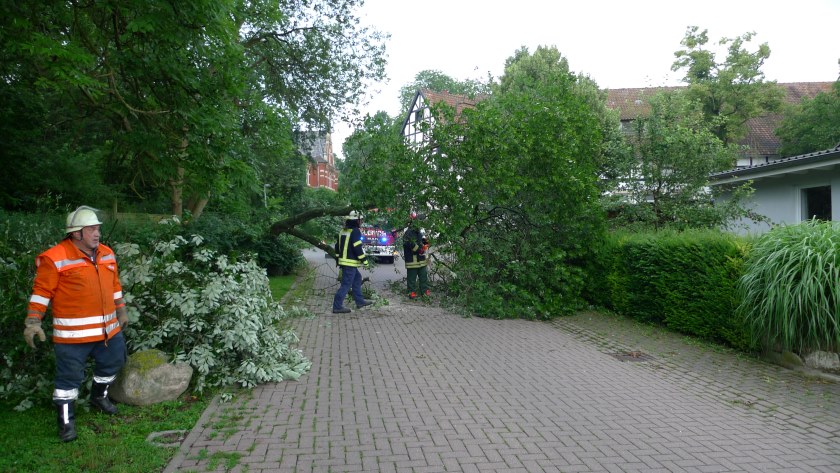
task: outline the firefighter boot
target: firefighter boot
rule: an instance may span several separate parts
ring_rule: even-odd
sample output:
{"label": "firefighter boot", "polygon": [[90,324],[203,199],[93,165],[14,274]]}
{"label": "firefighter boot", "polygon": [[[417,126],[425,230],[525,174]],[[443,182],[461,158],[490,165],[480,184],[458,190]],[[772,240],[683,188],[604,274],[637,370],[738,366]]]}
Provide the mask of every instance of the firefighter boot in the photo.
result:
{"label": "firefighter boot", "polygon": [[110,385],[108,384],[93,382],[90,401],[91,406],[109,415],[117,414],[118,410],[117,407],[112,404],[107,395],[107,392]]}
{"label": "firefighter boot", "polygon": [[59,437],[62,442],[70,442],[76,440],[77,436],[75,425],[75,420],[74,409],[75,401],[64,402],[55,402],[57,410],[58,432]]}

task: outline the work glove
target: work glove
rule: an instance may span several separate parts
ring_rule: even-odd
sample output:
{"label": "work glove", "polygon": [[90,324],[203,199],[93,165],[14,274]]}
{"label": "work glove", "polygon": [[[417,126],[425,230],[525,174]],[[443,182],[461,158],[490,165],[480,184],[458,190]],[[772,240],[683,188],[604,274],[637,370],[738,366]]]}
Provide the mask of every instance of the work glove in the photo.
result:
{"label": "work glove", "polygon": [[128,328],[129,323],[129,319],[126,308],[124,306],[117,309],[116,310],[118,321],[122,329]]}
{"label": "work glove", "polygon": [[36,334],[42,342],[46,341],[46,337],[41,325],[41,321],[36,317],[27,317],[25,323],[25,328],[23,334],[26,342],[32,349],[36,348],[34,340]]}

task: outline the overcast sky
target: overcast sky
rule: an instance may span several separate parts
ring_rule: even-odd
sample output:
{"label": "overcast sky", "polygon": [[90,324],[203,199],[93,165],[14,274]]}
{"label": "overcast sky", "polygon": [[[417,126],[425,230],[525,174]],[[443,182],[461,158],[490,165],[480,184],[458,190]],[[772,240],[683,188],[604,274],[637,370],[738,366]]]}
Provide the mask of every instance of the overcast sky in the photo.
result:
{"label": "overcast sky", "polygon": [[[733,38],[748,32],[757,33],[746,48],[753,53],[761,43],[768,43],[772,53],[762,68],[766,79],[782,83],[836,81],[840,72],[840,0],[706,0],[702,1],[660,0],[578,0],[573,2],[554,0],[421,0],[410,2],[399,0],[367,0],[359,14],[362,23],[392,35],[387,45],[388,64],[386,70],[389,81],[374,85],[368,113],[384,110],[391,116],[399,115],[399,89],[414,80],[416,73],[425,70],[437,70],[458,80],[473,79],[485,80],[489,73],[498,78],[502,74],[505,60],[523,45],[532,52],[540,45],[555,46],[568,61],[572,72],[588,75],[603,89],[680,85],[681,74],[671,72],[670,68],[688,25],[708,30],[710,48],[722,37]],[[342,157],[341,145],[352,130],[348,124],[334,123],[333,148]],[[723,60],[726,55],[718,54],[717,60]]]}

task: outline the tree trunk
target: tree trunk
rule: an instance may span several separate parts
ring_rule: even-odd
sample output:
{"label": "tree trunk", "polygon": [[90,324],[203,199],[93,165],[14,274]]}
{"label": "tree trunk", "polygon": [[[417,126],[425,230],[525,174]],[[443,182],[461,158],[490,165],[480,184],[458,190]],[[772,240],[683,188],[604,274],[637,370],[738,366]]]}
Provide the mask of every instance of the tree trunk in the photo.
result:
{"label": "tree trunk", "polygon": [[180,219],[183,217],[183,189],[184,167],[178,166],[176,174],[176,178],[170,180],[170,184],[172,188],[172,214],[176,216]]}
{"label": "tree trunk", "polygon": [[191,213],[191,220],[197,220],[201,215],[205,207],[209,201],[209,193],[204,196],[196,199],[192,199],[190,204],[189,209]]}

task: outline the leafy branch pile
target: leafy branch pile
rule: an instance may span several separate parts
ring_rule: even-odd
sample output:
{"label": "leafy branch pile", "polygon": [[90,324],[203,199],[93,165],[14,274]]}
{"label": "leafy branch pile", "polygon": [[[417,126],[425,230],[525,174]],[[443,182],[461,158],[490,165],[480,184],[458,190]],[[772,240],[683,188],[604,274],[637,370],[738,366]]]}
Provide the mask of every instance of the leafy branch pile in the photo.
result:
{"label": "leafy branch pile", "polygon": [[132,323],[128,329],[130,351],[157,348],[173,356],[175,360],[190,363],[196,370],[193,381],[194,389],[199,392],[208,387],[222,387],[236,385],[252,387],[262,383],[296,379],[309,369],[310,363],[299,350],[289,347],[298,341],[296,334],[282,325],[287,312],[271,298],[266,274],[253,258],[230,259],[202,246],[202,237],[195,235],[189,240],[177,235],[170,240],[157,242],[149,252],[143,251],[135,244],[118,244],[116,249],[122,270],[121,276]]}

